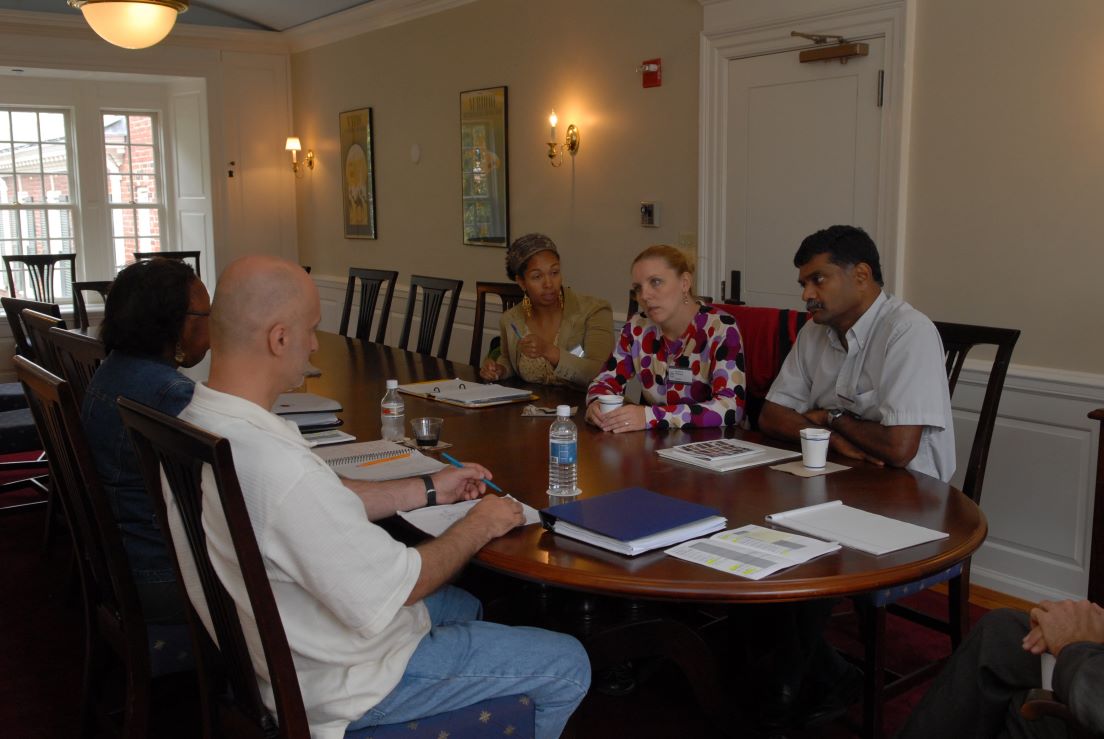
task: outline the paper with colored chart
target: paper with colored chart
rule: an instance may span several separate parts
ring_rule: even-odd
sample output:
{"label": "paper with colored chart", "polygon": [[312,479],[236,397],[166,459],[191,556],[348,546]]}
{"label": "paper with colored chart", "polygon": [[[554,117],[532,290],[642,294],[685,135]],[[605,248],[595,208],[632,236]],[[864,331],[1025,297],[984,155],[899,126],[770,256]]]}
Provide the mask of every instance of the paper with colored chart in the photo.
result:
{"label": "paper with colored chart", "polygon": [[707,539],[698,539],[682,543],[664,551],[669,555],[748,579],[759,580],[776,572],[838,550],[841,545],[788,532],[771,529],[752,524],[718,533]]}

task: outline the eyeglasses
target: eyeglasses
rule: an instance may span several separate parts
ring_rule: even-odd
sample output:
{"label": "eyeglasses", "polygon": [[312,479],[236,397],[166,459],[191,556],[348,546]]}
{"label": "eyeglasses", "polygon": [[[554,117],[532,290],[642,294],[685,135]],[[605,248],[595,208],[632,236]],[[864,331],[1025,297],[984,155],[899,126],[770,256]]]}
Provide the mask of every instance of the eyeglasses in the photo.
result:
{"label": "eyeglasses", "polygon": [[207,317],[210,315],[210,311],[205,312],[197,311],[186,311],[184,314],[190,316]]}

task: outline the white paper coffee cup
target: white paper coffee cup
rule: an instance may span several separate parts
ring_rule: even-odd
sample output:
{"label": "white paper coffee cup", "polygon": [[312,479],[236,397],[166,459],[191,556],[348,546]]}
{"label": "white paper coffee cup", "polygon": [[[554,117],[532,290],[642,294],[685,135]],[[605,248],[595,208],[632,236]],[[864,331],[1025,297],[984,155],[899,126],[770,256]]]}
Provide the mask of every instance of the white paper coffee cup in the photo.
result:
{"label": "white paper coffee cup", "polygon": [[603,395],[598,397],[598,401],[600,405],[600,410],[603,414],[615,409],[622,407],[624,400],[623,396],[619,395]]}
{"label": "white paper coffee cup", "polygon": [[821,469],[825,467],[831,432],[827,429],[819,428],[805,428],[800,431],[803,466],[810,469]]}
{"label": "white paper coffee cup", "polygon": [[1041,656],[1041,680],[1040,687],[1045,690],[1053,690],[1053,674],[1056,663],[1056,659],[1052,653],[1044,652]]}

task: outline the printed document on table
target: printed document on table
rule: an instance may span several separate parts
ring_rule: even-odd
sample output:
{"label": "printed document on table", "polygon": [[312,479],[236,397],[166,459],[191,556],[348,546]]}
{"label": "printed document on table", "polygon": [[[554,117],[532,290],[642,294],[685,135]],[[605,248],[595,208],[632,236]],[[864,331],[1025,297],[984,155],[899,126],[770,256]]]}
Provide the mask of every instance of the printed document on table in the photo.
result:
{"label": "printed document on table", "polygon": [[779,571],[841,549],[838,543],[825,541],[751,524],[739,528],[718,533],[709,538],[688,541],[666,550],[669,555],[742,577],[758,580]]}
{"label": "printed document on table", "polygon": [[[478,499],[450,504],[425,507],[409,511],[400,511],[398,515],[425,533],[435,537],[439,536],[451,525],[465,516],[468,512],[478,501]],[[522,502],[525,525],[539,522],[539,516],[537,510]]]}

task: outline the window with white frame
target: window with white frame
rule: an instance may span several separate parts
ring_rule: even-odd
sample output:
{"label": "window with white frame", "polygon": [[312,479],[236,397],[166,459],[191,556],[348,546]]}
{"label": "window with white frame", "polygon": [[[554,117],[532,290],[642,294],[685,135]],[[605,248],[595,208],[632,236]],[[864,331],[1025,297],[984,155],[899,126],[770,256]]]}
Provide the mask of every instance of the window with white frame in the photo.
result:
{"label": "window with white frame", "polygon": [[[69,111],[56,109],[33,109],[0,106],[0,254],[12,255],[72,253],[76,251],[74,226],[79,214],[74,194],[73,151],[71,144]],[[56,299],[65,300],[70,297],[72,275],[66,265],[54,273],[54,294]],[[32,295],[25,268],[13,263],[16,292],[23,296]]]}
{"label": "window with white frame", "polygon": [[160,139],[157,115],[150,112],[104,112],[102,116],[105,160],[107,177],[106,188],[115,266],[117,270],[134,261],[134,252],[157,252],[162,250],[163,209],[161,156],[158,144]]}

